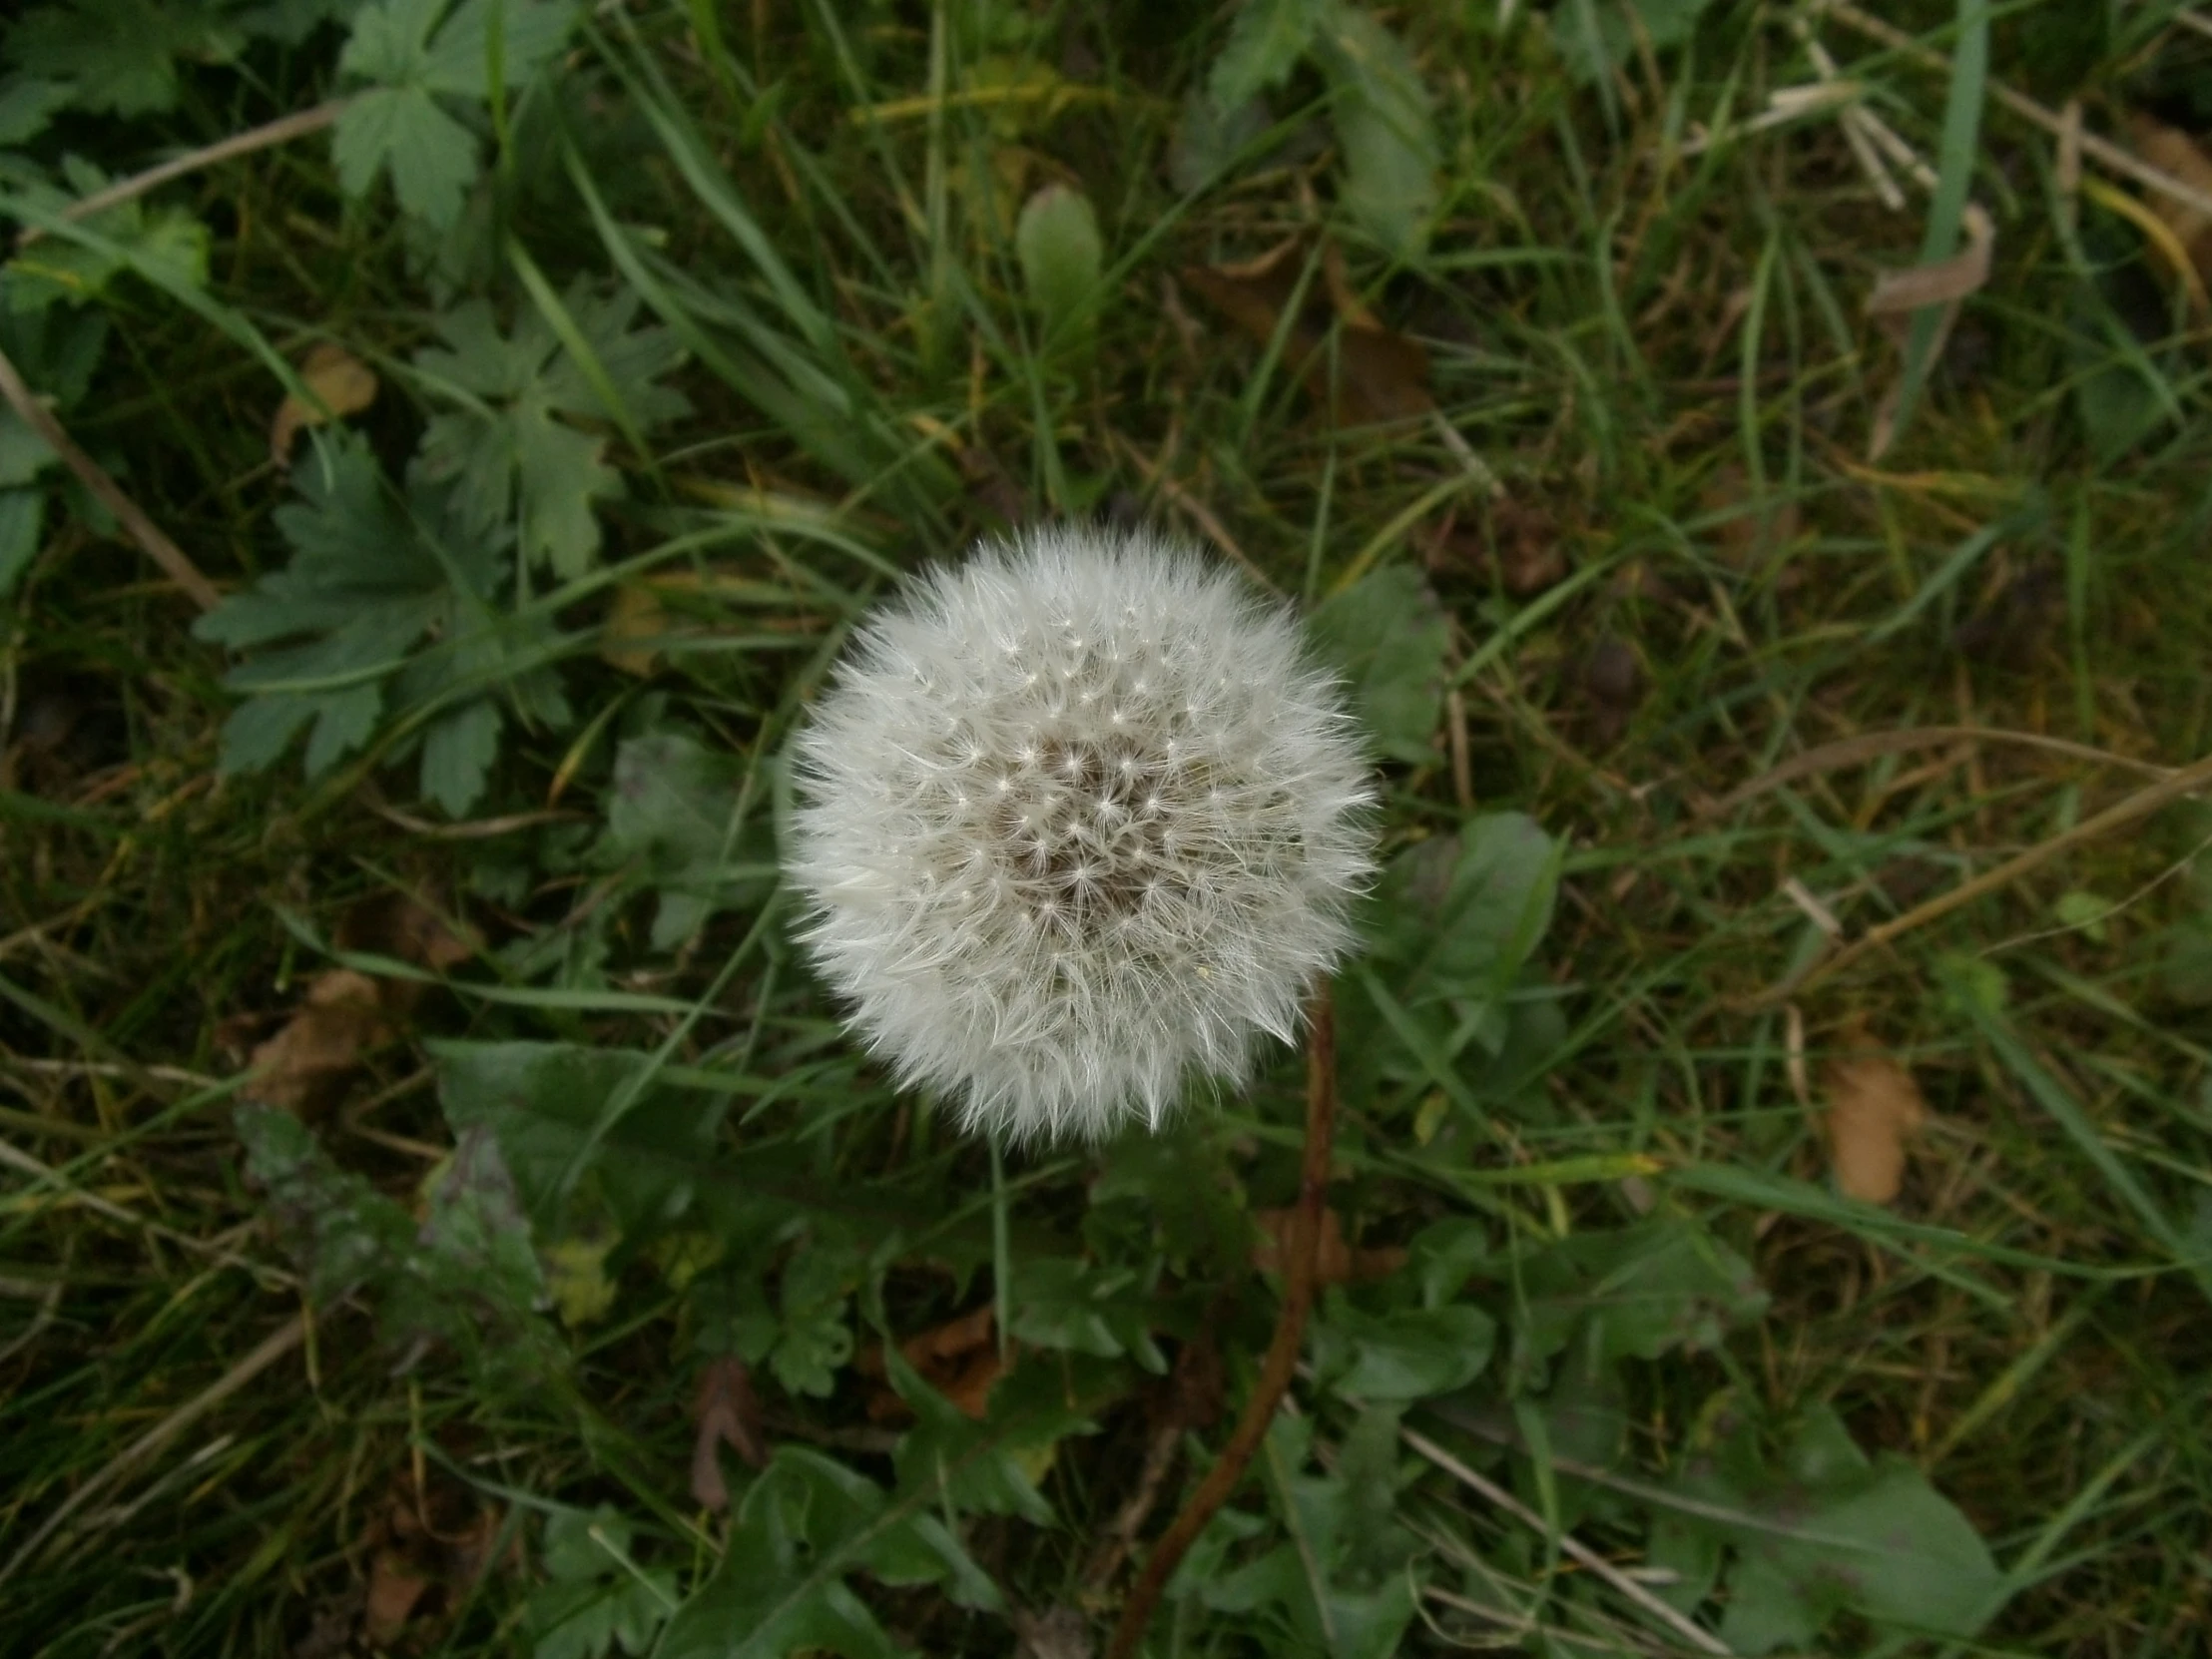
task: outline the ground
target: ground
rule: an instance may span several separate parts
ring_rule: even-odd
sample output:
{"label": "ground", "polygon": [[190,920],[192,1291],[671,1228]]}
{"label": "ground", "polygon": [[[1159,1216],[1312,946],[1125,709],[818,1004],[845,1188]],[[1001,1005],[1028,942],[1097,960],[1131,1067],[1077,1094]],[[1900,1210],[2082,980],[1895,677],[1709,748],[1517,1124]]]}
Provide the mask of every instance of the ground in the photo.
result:
{"label": "ground", "polygon": [[0,40],[0,353],[14,381],[0,451],[0,1629],[51,1654],[1088,1654],[1246,1403],[1285,1294],[1305,1109],[1298,1054],[1107,1145],[989,1144],[858,1048],[792,937],[789,744],[853,628],[909,571],[1043,519],[1160,528],[1307,617],[1375,756],[1382,869],[1335,988],[1337,1118],[1315,1309],[1285,1407],[1153,1618],[1144,1651],[2169,1655],[2206,1646],[2212,954],[2208,742],[2212,19],[2175,2],[1592,0],[629,4],[520,0],[67,0],[27,10]]}

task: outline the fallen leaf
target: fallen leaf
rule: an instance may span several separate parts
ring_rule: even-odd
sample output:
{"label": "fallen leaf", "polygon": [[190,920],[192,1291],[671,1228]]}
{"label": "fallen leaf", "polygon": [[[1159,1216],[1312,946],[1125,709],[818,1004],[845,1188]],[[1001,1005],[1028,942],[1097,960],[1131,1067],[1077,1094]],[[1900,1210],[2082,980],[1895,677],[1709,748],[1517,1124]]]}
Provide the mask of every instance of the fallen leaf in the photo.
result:
{"label": "fallen leaf", "polygon": [[659,649],[637,645],[637,641],[660,638],[668,632],[668,616],[654,587],[644,583],[625,583],[616,585],[606,621],[601,630],[600,659],[620,671],[643,679],[656,673],[660,659]]}
{"label": "fallen leaf", "polygon": [[759,1402],[750,1382],[750,1372],[742,1360],[730,1354],[712,1358],[702,1372],[694,1408],[696,1433],[689,1485],[695,1501],[717,1513],[728,1509],[730,1494],[719,1463],[719,1446],[727,1442],[752,1468],[763,1468],[768,1460]]}
{"label": "fallen leaf", "polygon": [[[1334,247],[1324,247],[1322,280],[1306,282],[1306,293],[1284,336],[1283,360],[1326,408],[1333,423],[1354,426],[1415,418],[1435,407],[1427,386],[1428,354],[1417,342],[1382,326],[1353,293]],[[1184,268],[1179,277],[1247,335],[1264,345],[1272,341],[1299,289],[1308,240],[1297,236],[1254,261],[1221,266]],[[1333,320],[1337,324],[1334,346],[1329,336]]]}
{"label": "fallen leaf", "polygon": [[374,372],[336,343],[322,342],[314,346],[300,368],[300,378],[325,407],[289,393],[281,400],[271,427],[271,458],[278,468],[288,468],[292,444],[301,429],[355,413],[372,404],[380,385]]}
{"label": "fallen leaf", "polygon": [[1642,699],[1645,679],[1633,649],[1616,637],[1608,635],[1598,640],[1583,668],[1583,688],[1594,710],[1596,731],[1600,742],[1608,745],[1617,740]]}
{"label": "fallen leaf", "polygon": [[[1316,1270],[1316,1288],[1382,1279],[1398,1270],[1408,1259],[1402,1248],[1355,1249],[1348,1246],[1338,1214],[1332,1209],[1324,1211],[1322,1236]],[[1296,1211],[1288,1207],[1254,1212],[1252,1217],[1265,1236],[1255,1247],[1251,1257],[1253,1268],[1264,1273],[1281,1273],[1283,1242]]]}
{"label": "fallen leaf", "polygon": [[[1966,246],[1954,257],[1905,271],[1880,274],[1868,302],[1868,311],[1901,347],[1909,337],[1914,316],[1928,306],[1939,306],[1938,323],[1927,356],[1930,366],[1941,359],[1963,299],[1987,283],[1994,239],[1993,221],[1979,204],[1968,203],[1961,214]],[[1876,411],[1870,436],[1869,460],[1880,460],[1896,440],[1907,382],[1902,374],[1889,386]]]}
{"label": "fallen leaf", "polygon": [[1891,1204],[1900,1193],[1906,1158],[1906,1140],[1925,1123],[1928,1113],[1922,1092],[1910,1072],[1890,1058],[1868,1055],[1841,1061],[1829,1068],[1824,1081],[1828,1104],[1826,1123],[1832,1163],[1838,1186],[1847,1197],[1875,1204]]}
{"label": "fallen leaf", "polygon": [[[2212,194],[2212,157],[2189,135],[2138,114],[2130,125],[2135,148],[2144,161],[2201,192]],[[2149,210],[2172,234],[2205,286],[2212,286],[2212,215],[2158,192],[2147,197]]]}
{"label": "fallen leaf", "polygon": [[413,1572],[406,1558],[393,1548],[378,1551],[373,1561],[362,1617],[363,1632],[373,1646],[387,1646],[403,1632],[418,1602],[431,1587],[430,1580]]}
{"label": "fallen leaf", "polygon": [[308,984],[304,1002],[277,1034],[254,1048],[248,1065],[256,1075],[243,1092],[246,1098],[295,1113],[304,1111],[326,1083],[354,1067],[363,1050],[379,1044],[390,1032],[378,982],[352,969],[335,969],[316,975]]}
{"label": "fallen leaf", "polygon": [[1019,1639],[1015,1659],[1091,1659],[1095,1651],[1087,1619],[1076,1609],[1063,1604],[1053,1606],[1040,1615],[1016,1609],[1008,1615]]}
{"label": "fallen leaf", "polygon": [[1719,467],[1700,492],[1700,508],[1715,521],[1711,533],[1719,555],[1734,569],[1745,571],[1795,541],[1802,530],[1802,513],[1793,499],[1762,503],[1750,499],[1751,485],[1743,465],[1731,460]]}
{"label": "fallen leaf", "polygon": [[[913,1370],[969,1417],[981,1420],[987,1413],[988,1394],[1006,1368],[995,1339],[996,1325],[993,1305],[986,1304],[900,1343],[899,1352]],[[868,1403],[869,1416],[879,1422],[901,1421],[911,1414],[908,1405],[891,1389],[883,1386]],[[856,1364],[863,1374],[880,1378],[884,1374],[880,1351],[863,1351]]]}
{"label": "fallen leaf", "polygon": [[[308,982],[302,1003],[276,1035],[253,1048],[247,1065],[256,1075],[242,1097],[295,1113],[304,1112],[329,1085],[356,1065],[361,1054],[396,1035],[396,1016],[412,1006],[424,988],[414,980],[375,978],[350,967],[319,972]],[[433,909],[406,893],[386,893],[356,904],[335,929],[334,942],[340,950],[386,956],[439,973],[474,954],[475,944],[457,935]]]}

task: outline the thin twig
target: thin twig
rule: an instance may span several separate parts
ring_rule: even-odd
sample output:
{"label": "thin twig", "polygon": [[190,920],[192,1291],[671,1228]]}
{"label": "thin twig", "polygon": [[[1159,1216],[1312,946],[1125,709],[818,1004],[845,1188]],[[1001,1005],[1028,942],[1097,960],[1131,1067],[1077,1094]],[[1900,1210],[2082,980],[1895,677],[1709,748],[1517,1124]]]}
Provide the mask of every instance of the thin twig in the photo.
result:
{"label": "thin twig", "polygon": [[[59,217],[70,222],[88,218],[141,196],[163,184],[197,170],[292,140],[331,126],[353,100],[345,97],[288,115],[176,158],[108,187],[65,208]],[[16,240],[17,251],[28,248],[50,234],[45,228],[34,226],[21,231]]]}
{"label": "thin twig", "polygon": [[[2212,194],[2138,159],[2132,153],[2093,134],[2082,131],[2078,138],[2082,154],[2105,168],[2200,213],[2212,214]],[[1904,31],[1844,0],[1824,0],[1815,15],[1838,22],[1931,69],[1948,74],[1949,64],[1943,55]],[[2053,136],[2066,137],[2066,123],[2060,114],[1994,80],[1987,83],[1987,95],[2005,108]]]}
{"label": "thin twig", "polygon": [[1794,982],[1787,982],[1766,993],[1762,1000],[1770,1003],[1797,994],[1886,944],[1977,898],[2003,888],[2075,846],[2132,824],[2174,802],[2212,786],[2212,757],[2208,757],[2127,798],[2113,807],[2029,848],[2001,864],[1869,931],[1825,960],[1818,962]]}
{"label": "thin twig", "polygon": [[4,350],[0,350],[0,398],[58,454],[90,492],[113,513],[131,537],[204,612],[220,605],[222,595],[183,552],[120,487],[108,473],[72,440],[44,404],[33,394]]}
{"label": "thin twig", "polygon": [[[1556,1536],[1561,1551],[1702,1652],[1728,1657],[1733,1651],[1709,1631],[1656,1596],[1601,1555],[1562,1530]],[[1552,1534],[1544,1519],[1496,1483],[1479,1474],[1440,1445],[1411,1428],[1400,1427],[1401,1438],[1412,1449],[1478,1493],[1484,1499],[1546,1537]]]}
{"label": "thin twig", "polygon": [[1318,1249],[1324,1233],[1325,1199],[1332,1156],[1336,1107],[1335,1025],[1330,987],[1325,980],[1312,1001],[1307,1048],[1308,1062],[1307,1118],[1299,1200],[1286,1241],[1284,1302],[1258,1380],[1227,1445],[1193,1495],[1157,1543],[1132,1586],[1106,1653],[1106,1659],[1131,1659],[1172,1574],[1190,1546],[1235,1489],[1268,1430],[1296,1370],[1314,1294]]}

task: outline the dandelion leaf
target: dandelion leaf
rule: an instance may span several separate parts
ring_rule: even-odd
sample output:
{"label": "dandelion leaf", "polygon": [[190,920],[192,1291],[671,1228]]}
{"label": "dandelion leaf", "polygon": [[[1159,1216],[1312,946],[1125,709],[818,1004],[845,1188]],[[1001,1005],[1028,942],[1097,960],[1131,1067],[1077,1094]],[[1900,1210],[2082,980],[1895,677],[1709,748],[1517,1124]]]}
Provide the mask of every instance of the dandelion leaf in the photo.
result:
{"label": "dandelion leaf", "polygon": [[1312,628],[1324,656],[1346,676],[1366,734],[1378,753],[1386,759],[1418,765],[1435,760],[1434,741],[1444,696],[1443,665],[1449,648],[1448,624],[1416,568],[1395,564],[1373,572],[1314,612]]}

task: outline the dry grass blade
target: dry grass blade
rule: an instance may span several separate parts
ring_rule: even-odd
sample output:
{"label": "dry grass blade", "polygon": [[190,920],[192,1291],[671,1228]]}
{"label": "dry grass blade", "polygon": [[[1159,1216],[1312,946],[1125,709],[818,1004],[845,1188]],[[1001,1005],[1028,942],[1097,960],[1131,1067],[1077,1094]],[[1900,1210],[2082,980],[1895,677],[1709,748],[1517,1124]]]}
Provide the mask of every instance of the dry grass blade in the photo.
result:
{"label": "dry grass blade", "polygon": [[[1700,1625],[1660,1599],[1605,1558],[1564,1531],[1557,1536],[1561,1551],[1701,1652],[1728,1657],[1733,1650]],[[1497,1484],[1478,1473],[1439,1444],[1411,1428],[1400,1427],[1400,1436],[1405,1444],[1506,1513],[1545,1536],[1551,1535],[1544,1518]]]}
{"label": "dry grass blade", "polygon": [[222,595],[189,558],[69,435],[23,380],[13,360],[0,349],[0,398],[55,451],[82,483],[118,519],[131,537],[204,612],[220,605]]}
{"label": "dry grass blade", "polygon": [[[353,100],[344,97],[273,121],[173,159],[110,186],[67,207],[61,217],[73,221],[88,218],[135,199],[168,182],[204,168],[326,129],[334,124]],[[18,250],[30,247],[48,234],[42,227],[26,228],[15,241]]]}
{"label": "dry grass blade", "polygon": [[2212,786],[2212,757],[2208,757],[2056,835],[2050,837],[1992,869],[1873,929],[1812,968],[1796,981],[1772,988],[1761,1000],[1775,1002],[1825,979],[1866,955],[1981,896],[1998,891],[2074,847],[2131,825],[2170,804]]}
{"label": "dry grass blade", "polygon": [[1699,810],[1701,820],[1721,819],[1767,793],[1810,776],[1857,766],[1891,755],[1963,743],[1991,743],[2024,747],[2094,764],[2121,768],[2163,781],[2174,776],[2173,769],[2039,734],[1991,728],[1956,726],[1929,726],[1897,731],[1870,733],[1818,747],[1793,757]]}
{"label": "dry grass blade", "polygon": [[73,1514],[120,1482],[237,1391],[303,1343],[309,1326],[306,1315],[297,1315],[276,1330],[210,1386],[158,1422],[69,1494],[0,1571],[0,1583],[8,1580],[33,1559]]}

